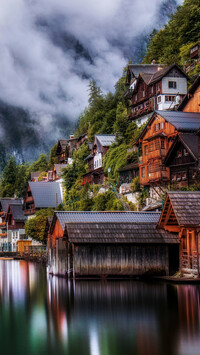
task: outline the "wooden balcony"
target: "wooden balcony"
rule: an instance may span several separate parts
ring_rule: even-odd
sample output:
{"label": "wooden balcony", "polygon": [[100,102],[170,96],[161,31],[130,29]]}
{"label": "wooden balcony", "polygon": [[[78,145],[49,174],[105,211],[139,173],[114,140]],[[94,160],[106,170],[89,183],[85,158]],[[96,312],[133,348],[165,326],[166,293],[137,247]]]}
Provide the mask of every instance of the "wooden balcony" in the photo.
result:
{"label": "wooden balcony", "polygon": [[26,216],[35,214],[36,210],[37,209],[33,208],[31,209],[27,209],[24,211],[24,215],[26,215]]}
{"label": "wooden balcony", "polygon": [[[151,183],[158,182],[165,182],[169,181],[169,173],[168,169],[163,171],[164,167],[160,167],[160,169],[156,171],[149,172],[148,176],[146,176],[146,175],[142,177],[140,173],[140,181],[141,185],[150,185]],[[150,169],[150,165],[146,165],[149,167]]]}
{"label": "wooden balcony", "polygon": [[141,117],[149,114],[153,112],[153,108],[151,106],[147,106],[149,107],[146,107],[137,111],[131,113],[128,117],[130,120],[137,119]]}

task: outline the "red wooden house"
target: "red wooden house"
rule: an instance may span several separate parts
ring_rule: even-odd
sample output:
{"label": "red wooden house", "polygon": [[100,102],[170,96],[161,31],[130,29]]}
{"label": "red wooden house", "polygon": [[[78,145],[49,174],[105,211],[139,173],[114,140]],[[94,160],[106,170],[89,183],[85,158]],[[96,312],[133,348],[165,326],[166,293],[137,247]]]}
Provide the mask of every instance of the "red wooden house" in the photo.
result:
{"label": "red wooden house", "polygon": [[139,161],[139,170],[140,184],[150,186],[158,185],[156,186],[166,185],[170,180],[169,168],[164,165],[164,160],[178,132],[188,132],[186,133],[196,132],[200,127],[200,114],[196,113],[191,113],[172,111],[155,111],[152,117],[145,127],[136,143],[138,147]]}
{"label": "red wooden house", "polygon": [[200,270],[199,264],[200,236],[199,237],[200,229],[200,191],[175,191],[173,192],[168,192],[164,205],[160,219],[158,224],[158,228],[161,228],[172,233],[178,233],[180,240],[180,269],[182,275],[193,276],[199,276]]}

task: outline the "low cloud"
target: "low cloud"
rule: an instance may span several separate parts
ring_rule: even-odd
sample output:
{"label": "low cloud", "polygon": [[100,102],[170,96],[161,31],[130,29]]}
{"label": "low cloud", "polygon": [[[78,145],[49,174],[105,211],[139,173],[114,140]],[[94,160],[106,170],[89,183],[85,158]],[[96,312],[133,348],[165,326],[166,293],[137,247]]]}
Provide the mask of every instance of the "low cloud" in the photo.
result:
{"label": "low cloud", "polygon": [[[160,25],[159,10],[164,1],[160,0],[143,1],[139,0],[76,0],[72,1],[58,0],[1,0],[0,24],[0,100],[8,105],[22,108],[28,113],[30,121],[23,124],[31,124],[32,129],[39,133],[39,137],[44,135],[50,143],[67,134],[67,127],[71,127],[75,123],[87,104],[89,79],[93,78],[101,87],[104,92],[113,90],[114,85],[121,75],[124,67],[128,61],[135,53],[135,48],[139,47],[138,41],[155,27]],[[175,8],[175,0],[171,0],[168,4]],[[13,121],[13,133],[17,128],[17,122]],[[23,147],[23,136],[22,139],[17,138]],[[2,132],[6,130],[5,124],[0,131]],[[131,58],[137,61],[138,57]],[[9,135],[9,130],[5,133]]]}

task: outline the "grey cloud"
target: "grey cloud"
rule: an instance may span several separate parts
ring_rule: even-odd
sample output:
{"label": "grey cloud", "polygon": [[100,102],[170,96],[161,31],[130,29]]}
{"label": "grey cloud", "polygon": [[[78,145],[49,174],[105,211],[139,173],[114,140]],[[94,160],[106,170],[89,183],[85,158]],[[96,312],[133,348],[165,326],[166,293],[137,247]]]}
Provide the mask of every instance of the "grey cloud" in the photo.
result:
{"label": "grey cloud", "polygon": [[[44,135],[49,142],[55,141],[59,137],[63,137],[72,128],[78,117],[87,104],[88,94],[88,85],[91,78],[95,79],[105,93],[113,88],[115,83],[121,75],[123,68],[131,57],[135,55],[136,50],[144,40],[146,35],[156,26],[160,26],[165,19],[160,19],[159,10],[166,1],[162,0],[76,0],[72,1],[60,0],[1,0],[0,27],[0,100],[9,106],[22,108],[27,112],[28,118],[23,123],[28,127],[31,121],[32,136],[28,138],[31,146],[33,137]],[[21,147],[24,145],[23,137],[17,134],[17,139]],[[13,132],[18,132],[16,122],[13,121]],[[2,131],[9,135],[7,128],[3,126]],[[175,4],[175,0],[170,0],[173,9]]]}

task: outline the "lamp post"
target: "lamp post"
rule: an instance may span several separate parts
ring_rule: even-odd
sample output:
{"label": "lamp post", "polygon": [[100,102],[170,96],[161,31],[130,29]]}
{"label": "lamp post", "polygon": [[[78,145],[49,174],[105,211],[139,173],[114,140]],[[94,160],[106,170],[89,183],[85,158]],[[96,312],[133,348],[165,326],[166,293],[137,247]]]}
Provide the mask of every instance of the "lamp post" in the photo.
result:
{"label": "lamp post", "polygon": [[109,166],[108,170],[109,184],[109,188],[111,184],[110,183],[110,176],[111,168]]}

